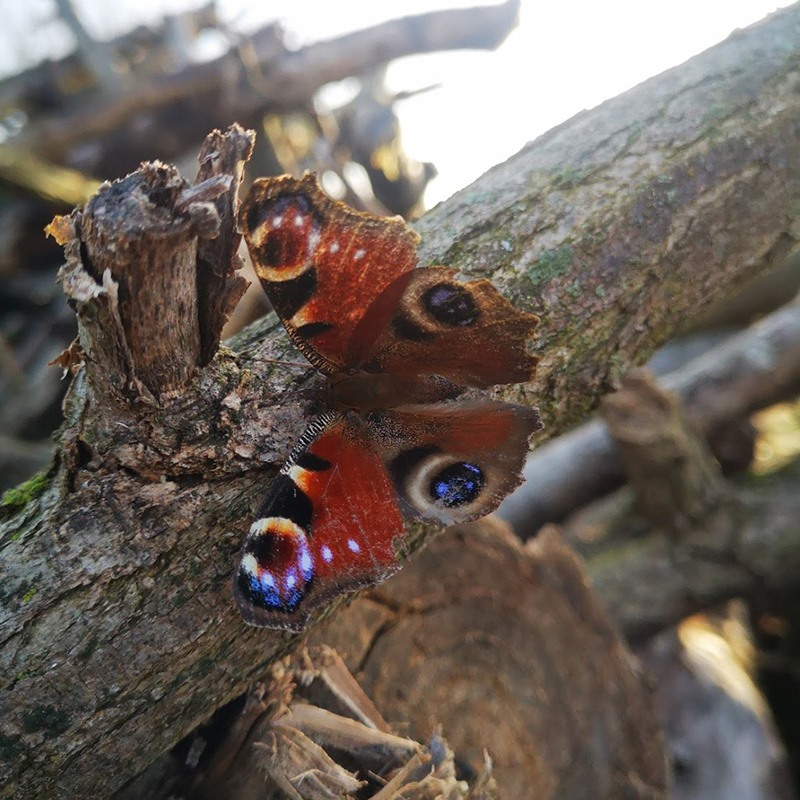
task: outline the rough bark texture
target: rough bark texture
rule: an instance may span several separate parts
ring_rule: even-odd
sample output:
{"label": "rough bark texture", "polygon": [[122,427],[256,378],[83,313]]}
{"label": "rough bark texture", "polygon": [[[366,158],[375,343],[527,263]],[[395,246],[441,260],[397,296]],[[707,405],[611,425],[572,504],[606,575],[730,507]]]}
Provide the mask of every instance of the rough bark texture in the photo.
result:
{"label": "rough bark texture", "polygon": [[[285,389],[305,376],[269,362],[289,348],[272,323],[259,323],[237,342],[238,355],[223,347],[204,370],[194,333],[173,349],[181,364],[164,363],[127,340],[150,332],[133,323],[137,298],[118,291],[125,279],[114,267],[95,273],[100,240],[66,246],[88,360],[72,386],[58,460],[50,474],[29,484],[6,509],[0,542],[3,572],[0,654],[3,682],[0,704],[0,796],[59,797],[111,794],[246,685],[294,639],[244,627],[230,600],[230,571],[238,544],[268,478],[302,428],[306,411],[302,397]],[[549,133],[429,215],[422,223],[423,260],[453,264],[469,274],[487,274],[520,305],[542,314],[540,379],[516,394],[542,406],[550,435],[587,412],[626,369],[721,294],[774,263],[795,246],[800,186],[800,76],[800,8],[795,7]],[[140,173],[147,209],[167,209],[169,240],[181,243],[171,258],[151,260],[186,278],[183,257],[213,230],[225,229],[192,202],[171,170],[148,166]],[[105,337],[90,337],[97,315],[105,315]],[[143,237],[161,230],[157,213]],[[369,645],[367,628],[350,633]],[[164,183],[147,184],[156,170]]]}

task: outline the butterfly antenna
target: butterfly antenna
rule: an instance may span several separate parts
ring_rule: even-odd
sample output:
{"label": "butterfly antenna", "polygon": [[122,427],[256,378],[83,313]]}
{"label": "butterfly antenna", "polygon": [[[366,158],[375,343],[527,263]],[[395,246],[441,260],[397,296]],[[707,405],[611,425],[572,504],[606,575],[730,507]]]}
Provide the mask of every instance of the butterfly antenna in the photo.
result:
{"label": "butterfly antenna", "polygon": [[320,371],[307,361],[298,362],[287,360],[270,358],[264,360],[268,363],[299,369],[308,374],[298,376],[292,379],[294,382],[299,380],[299,384],[288,390],[282,394],[282,399],[290,401],[306,398],[312,398],[319,391],[313,386],[307,385],[314,375],[319,373]]}
{"label": "butterfly antenna", "polygon": [[307,370],[310,366],[313,370],[314,369],[312,365],[310,365],[308,361],[298,362],[300,361],[293,361],[277,359],[273,359],[265,359],[266,363],[275,364]]}

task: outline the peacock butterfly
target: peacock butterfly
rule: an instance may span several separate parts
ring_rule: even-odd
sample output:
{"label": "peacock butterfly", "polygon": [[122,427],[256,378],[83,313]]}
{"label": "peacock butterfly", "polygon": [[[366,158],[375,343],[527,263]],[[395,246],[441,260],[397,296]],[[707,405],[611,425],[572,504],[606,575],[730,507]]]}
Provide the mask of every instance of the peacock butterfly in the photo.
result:
{"label": "peacock butterfly", "polygon": [[399,218],[382,218],[352,210],[324,195],[311,173],[300,179],[285,177],[256,180],[242,206],[239,219],[257,274],[288,334],[310,363],[326,376],[328,408],[308,426],[280,472],[244,542],[233,583],[235,599],[247,623],[293,631],[303,630],[311,612],[338,594],[378,583],[400,568],[397,554],[404,528],[403,513],[447,524],[466,522],[491,512],[518,483],[530,435],[542,426],[536,409],[493,401],[455,400],[469,388],[528,381],[538,361],[527,349],[539,318],[516,310],[487,280],[456,282],[456,270],[440,267],[415,268],[417,235]]}

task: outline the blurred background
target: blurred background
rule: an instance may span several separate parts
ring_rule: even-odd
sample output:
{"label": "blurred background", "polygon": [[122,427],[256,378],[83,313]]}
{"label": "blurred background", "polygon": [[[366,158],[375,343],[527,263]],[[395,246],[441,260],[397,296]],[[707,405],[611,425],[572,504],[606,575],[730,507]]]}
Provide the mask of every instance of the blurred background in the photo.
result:
{"label": "blurred background", "polygon": [[[494,50],[466,49],[402,57],[389,64],[382,82],[388,95],[412,95],[393,104],[408,155],[435,165],[438,174],[425,191],[426,206],[439,202],[515,152],[528,141],[584,108],[589,108],[721,41],[734,30],[752,24],[783,4],[772,0],[676,0],[668,4],[615,0],[602,3],[576,0],[556,3],[521,2],[518,23]],[[89,36],[101,42],[124,38],[137,26],[159,29],[184,27],[180,58],[192,62],[214,60],[248,36],[276,22],[284,28],[286,47],[299,48],[374,26],[398,16],[470,6],[446,0],[408,0],[394,11],[385,4],[343,0],[334,4],[310,0],[294,0],[290,3],[258,3],[246,0],[222,0],[210,5],[191,0],[154,0],[105,3],[95,0],[71,0],[70,6]],[[69,4],[53,0],[32,0],[25,4],[2,0],[3,26],[0,32],[0,76],[10,77],[43,61],[63,59],[75,50],[77,37],[60,9]],[[315,105],[328,109],[345,104],[359,91],[359,81],[356,77],[321,88],[314,96]],[[26,108],[15,108],[3,92],[6,138],[25,122]],[[164,157],[154,140],[150,157]]]}

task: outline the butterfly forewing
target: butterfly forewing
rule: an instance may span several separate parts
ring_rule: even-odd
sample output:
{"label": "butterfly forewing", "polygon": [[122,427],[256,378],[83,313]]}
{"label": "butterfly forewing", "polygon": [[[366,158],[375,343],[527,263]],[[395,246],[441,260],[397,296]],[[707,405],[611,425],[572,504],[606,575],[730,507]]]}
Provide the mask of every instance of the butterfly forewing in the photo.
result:
{"label": "butterfly forewing", "polygon": [[328,415],[313,423],[301,439],[300,447],[282,469],[244,543],[240,563],[234,578],[234,593],[245,620],[254,624],[300,631],[313,610],[341,592],[378,583],[400,567],[395,550],[404,527],[395,491],[370,434],[356,414]]}
{"label": "butterfly forewing", "polygon": [[256,180],[239,214],[244,235],[253,259],[255,269],[270,300],[290,335],[311,363],[329,373],[355,366],[356,355],[348,346],[354,330],[374,299],[397,278],[413,269],[416,262],[417,235],[399,218],[384,219],[351,210],[327,197],[319,188],[312,174],[298,180],[289,177]]}
{"label": "butterfly forewing", "polygon": [[[384,323],[381,329],[371,324],[369,312],[355,333],[369,343],[369,351],[363,359],[363,367],[366,371],[410,376],[437,374],[464,386],[484,388],[503,383],[518,383],[530,380],[539,359],[529,351],[539,319],[534,315],[518,311],[486,280],[463,283],[455,280],[456,271],[440,267],[415,269],[403,283],[402,291],[393,306],[388,325]],[[394,291],[391,286],[384,294]]]}

